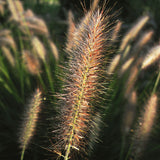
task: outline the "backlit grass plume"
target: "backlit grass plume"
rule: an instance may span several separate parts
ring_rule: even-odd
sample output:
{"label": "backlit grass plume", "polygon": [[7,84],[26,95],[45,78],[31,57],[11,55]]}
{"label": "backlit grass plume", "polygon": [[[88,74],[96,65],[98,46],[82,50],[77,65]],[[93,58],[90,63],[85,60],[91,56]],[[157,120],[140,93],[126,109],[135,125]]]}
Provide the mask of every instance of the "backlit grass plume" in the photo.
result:
{"label": "backlit grass plume", "polygon": [[145,107],[144,113],[143,113],[141,118],[139,119],[139,123],[136,130],[135,131],[135,135],[133,141],[133,149],[132,153],[136,159],[140,157],[145,147],[146,143],[148,140],[155,121],[157,109],[158,102],[158,98],[156,94],[153,94],[149,99]]}
{"label": "backlit grass plume", "polygon": [[99,100],[104,88],[103,83],[106,81],[102,77],[106,71],[103,69],[104,61],[104,57],[107,52],[109,41],[108,35],[109,31],[108,22],[109,24],[109,17],[106,12],[102,9],[94,7],[94,11],[92,8],[77,26],[73,34],[73,38],[72,45],[70,48],[70,58],[68,68],[66,68],[66,83],[64,87],[64,93],[58,96],[61,100],[60,99],[61,109],[61,113],[60,117],[61,121],[59,137],[58,138],[59,140],[55,148],[59,150],[65,156],[63,156],[65,160],[71,159],[70,158],[75,151],[81,153],[87,152],[86,148],[88,135],[90,131],[91,127],[91,123],[92,118],[100,107]]}
{"label": "backlit grass plume", "polygon": [[40,106],[42,102],[42,93],[39,88],[38,88],[33,95],[33,96],[28,106],[23,123],[23,125],[21,129],[19,140],[21,145],[22,151],[21,156],[21,160],[23,160],[24,154],[25,151],[27,147],[32,136],[33,136],[36,125],[37,119],[38,119],[38,115],[40,111]]}

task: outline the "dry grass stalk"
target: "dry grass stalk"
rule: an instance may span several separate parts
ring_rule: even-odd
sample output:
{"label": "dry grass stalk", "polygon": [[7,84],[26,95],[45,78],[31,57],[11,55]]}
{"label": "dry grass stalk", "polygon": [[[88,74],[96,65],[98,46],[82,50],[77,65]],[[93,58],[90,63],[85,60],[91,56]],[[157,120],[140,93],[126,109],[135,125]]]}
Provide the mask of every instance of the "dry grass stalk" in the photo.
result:
{"label": "dry grass stalk", "polygon": [[15,60],[12,54],[9,49],[4,46],[2,46],[2,51],[5,56],[13,68],[15,65]]}
{"label": "dry grass stalk", "polygon": [[28,72],[34,75],[36,75],[40,73],[40,63],[38,59],[34,55],[29,52],[31,51],[24,51],[22,52],[23,56],[23,60],[27,70],[28,70]]}
{"label": "dry grass stalk", "polygon": [[159,60],[160,56],[160,45],[159,45],[157,46],[156,46],[150,49],[149,53],[145,56],[144,60],[143,60],[141,68],[142,70],[145,69],[156,62],[157,61]]}
{"label": "dry grass stalk", "polygon": [[50,40],[49,39],[49,43],[54,57],[57,62],[59,59],[59,55],[58,50],[55,44]]}
{"label": "dry grass stalk", "polygon": [[120,61],[121,56],[122,55],[119,54],[115,55],[115,56],[108,67],[107,72],[109,74],[113,74]]}
{"label": "dry grass stalk", "polygon": [[23,125],[21,129],[19,140],[21,145],[20,146],[22,149],[21,160],[23,160],[24,154],[25,151],[35,131],[36,123],[37,123],[38,115],[40,111],[40,107],[42,102],[42,93],[39,88],[38,88],[33,95],[32,99],[31,100],[29,105],[25,114],[25,117],[23,121]]}
{"label": "dry grass stalk", "polygon": [[46,52],[45,48],[43,44],[38,38],[34,36],[33,38],[32,36],[32,40],[30,41],[32,41],[32,45],[36,52],[39,58],[42,59],[43,62],[45,62],[46,56]]}
{"label": "dry grass stalk", "polygon": [[[80,22],[79,26],[76,30],[76,37],[75,34],[72,40],[73,44],[71,48],[71,53],[69,66],[67,72],[69,72],[67,77],[66,84],[64,88],[66,94],[62,95],[58,95],[61,100],[60,104],[62,104],[61,127],[59,137],[62,141],[57,143],[59,146],[59,150],[63,153],[65,153],[64,158],[66,160],[73,154],[71,153],[77,150],[80,152],[85,152],[86,138],[91,127],[89,122],[91,121],[91,116],[94,112],[92,114],[92,109],[97,96],[104,90],[100,88],[102,84],[98,83],[102,76],[104,72],[102,62],[104,59],[104,53],[106,53],[107,47],[106,41],[108,38],[106,33],[108,28],[107,24],[108,20],[108,16],[102,10],[98,9],[93,12],[91,11],[87,13],[85,18]],[[58,148],[58,146],[55,147]]]}
{"label": "dry grass stalk", "polygon": [[141,17],[138,21],[128,32],[124,37],[122,40],[122,42],[120,46],[120,51],[123,51],[129,42],[131,40],[132,40],[137,36],[141,29],[142,29],[149,19],[149,16],[146,15],[146,16]]}
{"label": "dry grass stalk", "polygon": [[140,157],[145,147],[146,143],[149,138],[151,131],[152,130],[156,115],[157,109],[158,98],[156,94],[153,94],[149,99],[146,105],[145,106],[145,110],[140,119],[139,122],[137,129],[135,131],[135,135],[133,141],[134,145],[133,152],[134,156],[136,156],[136,158]]}

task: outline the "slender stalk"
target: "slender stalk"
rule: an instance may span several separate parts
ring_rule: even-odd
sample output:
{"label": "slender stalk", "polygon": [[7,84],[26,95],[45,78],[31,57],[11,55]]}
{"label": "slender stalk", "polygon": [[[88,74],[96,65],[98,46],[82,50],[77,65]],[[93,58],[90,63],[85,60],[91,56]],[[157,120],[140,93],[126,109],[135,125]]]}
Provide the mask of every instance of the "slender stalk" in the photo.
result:
{"label": "slender stalk", "polygon": [[76,110],[73,123],[70,138],[69,136],[69,140],[65,156],[64,160],[68,160],[68,158],[70,151],[71,146],[73,137],[74,135],[75,126],[77,122],[79,111],[83,97],[84,97],[84,89],[86,85],[88,70],[89,72],[89,68],[87,65],[86,70],[84,74],[82,85],[81,91],[78,97],[78,102],[76,108],[75,106]]}
{"label": "slender stalk", "polygon": [[47,74],[50,87],[52,92],[54,93],[54,90],[53,81],[50,69],[49,65],[45,62],[44,61],[45,70]]}
{"label": "slender stalk", "polygon": [[21,157],[20,160],[23,160],[24,158],[25,148],[27,147],[24,146],[21,153]]}
{"label": "slender stalk", "polygon": [[152,95],[155,93],[158,86],[158,85],[160,78],[160,70],[159,72],[155,83],[152,93]]}

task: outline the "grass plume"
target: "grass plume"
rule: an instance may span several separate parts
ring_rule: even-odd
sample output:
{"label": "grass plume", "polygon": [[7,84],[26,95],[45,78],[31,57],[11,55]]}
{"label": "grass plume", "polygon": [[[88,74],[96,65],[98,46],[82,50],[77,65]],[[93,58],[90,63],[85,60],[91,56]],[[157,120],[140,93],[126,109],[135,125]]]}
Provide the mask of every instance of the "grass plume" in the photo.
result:
{"label": "grass plume", "polygon": [[33,95],[32,99],[31,99],[27,109],[27,114],[26,112],[25,117],[23,121],[23,126],[22,126],[19,139],[21,148],[22,148],[21,159],[22,160],[23,160],[24,156],[24,153],[29,143],[31,138],[33,135],[35,130],[36,124],[38,117],[39,111],[40,113],[40,108],[42,101],[42,93],[39,88],[38,88]]}
{"label": "grass plume", "polygon": [[133,141],[133,151],[132,151],[134,155],[135,159],[140,157],[145,147],[146,143],[147,142],[150,135],[151,131],[152,130],[156,115],[158,102],[158,98],[156,94],[153,94],[149,99],[146,105],[145,106],[144,111],[140,119],[139,120],[137,130],[136,128],[135,133]]}
{"label": "grass plume", "polygon": [[159,60],[160,56],[160,45],[156,46],[150,49],[149,53],[147,55],[144,59],[142,63],[141,69],[144,69],[155,63],[155,62]]}
{"label": "grass plume", "polygon": [[103,82],[100,83],[102,76],[104,72],[103,66],[104,62],[103,62],[107,47],[106,41],[110,41],[107,36],[109,31],[108,25],[108,16],[103,10],[98,8],[93,11],[91,10],[86,15],[80,23],[76,29],[74,35],[73,40],[74,38],[73,44],[71,47],[71,54],[68,68],[66,69],[68,73],[66,82],[66,86],[64,86],[64,94],[60,95],[62,107],[61,119],[62,119],[61,135],[60,136],[61,142],[59,143],[61,152],[64,153],[64,159],[68,160],[74,151],[85,152],[86,148],[85,147],[88,133],[90,128],[91,128],[90,123],[92,116],[100,106],[97,106],[98,102],[96,101],[97,97],[101,95]]}
{"label": "grass plume", "polygon": [[40,66],[41,68],[40,63],[38,58],[37,60],[37,57],[33,55],[30,51],[25,50],[22,52],[23,56],[22,57],[25,65],[28,72],[34,75],[38,75],[36,74],[40,73]]}
{"label": "grass plume", "polygon": [[120,46],[120,51],[123,51],[127,45],[129,41],[133,40],[137,35],[142,28],[143,26],[144,28],[144,26],[147,22],[149,20],[149,16],[147,15],[142,17],[138,20],[138,21],[128,32],[124,37],[122,40],[122,42]]}
{"label": "grass plume", "polygon": [[43,62],[45,62],[46,56],[46,49],[44,47],[43,43],[36,37],[32,37],[32,45],[38,56]]}

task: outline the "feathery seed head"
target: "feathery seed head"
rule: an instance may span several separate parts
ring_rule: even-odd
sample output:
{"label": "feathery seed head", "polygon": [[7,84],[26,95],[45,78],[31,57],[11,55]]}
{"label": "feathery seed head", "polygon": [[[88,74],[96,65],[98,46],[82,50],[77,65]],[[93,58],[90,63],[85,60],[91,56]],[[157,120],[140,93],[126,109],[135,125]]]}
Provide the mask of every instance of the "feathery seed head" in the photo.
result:
{"label": "feathery seed head", "polygon": [[49,41],[50,47],[52,51],[54,57],[57,62],[59,58],[59,56],[58,50],[55,44],[50,40]]}
{"label": "feathery seed head", "polygon": [[156,94],[153,94],[149,99],[146,105],[145,106],[145,110],[142,114],[141,118],[139,119],[139,123],[137,128],[136,128],[134,137],[133,138],[133,149],[132,153],[134,156],[135,154],[137,158],[140,157],[143,151],[148,140],[154,123],[156,115],[157,109],[158,98]]}
{"label": "feathery seed head", "polygon": [[11,0],[7,0],[8,5],[12,15],[12,18],[16,21],[21,21],[22,19],[22,15],[24,11],[23,8],[22,3],[18,0],[15,1]]}
{"label": "feathery seed head", "polygon": [[132,91],[128,97],[126,106],[125,107],[125,112],[123,118],[123,132],[124,134],[128,134],[129,131],[133,122],[135,114],[136,107],[137,101],[137,95],[135,91]]}
{"label": "feathery seed head", "polygon": [[140,134],[142,134],[143,138],[148,136],[150,132],[153,125],[156,114],[157,106],[157,102],[158,98],[156,94],[155,94],[151,96],[146,106],[145,107],[145,111],[142,119],[143,123],[142,121],[142,126],[140,128]]}
{"label": "feathery seed head", "polygon": [[154,63],[158,60],[159,60],[160,56],[160,45],[156,46],[152,48],[151,49],[147,55],[144,59],[142,63],[141,69],[143,69],[141,70],[145,69]]}
{"label": "feathery seed head", "polygon": [[38,55],[40,59],[43,59],[41,60],[45,62],[46,55],[46,51],[43,44],[42,43],[38,38],[34,36],[32,39],[32,45]]}
{"label": "feathery seed head", "polygon": [[4,46],[2,46],[2,51],[5,56],[13,68],[15,65],[15,60],[12,54],[9,49]]}
{"label": "feathery seed head", "polygon": [[142,17],[138,20],[138,21],[128,32],[124,37],[122,40],[122,42],[120,46],[120,51],[123,51],[127,45],[129,41],[133,39],[137,36],[139,32],[147,22],[149,20],[149,16],[147,15]]}
{"label": "feathery seed head", "polygon": [[121,75],[130,67],[134,60],[134,57],[132,57],[128,59],[122,66],[120,70],[120,75]]}
{"label": "feathery seed head", "polygon": [[33,95],[33,96],[27,109],[27,113],[26,111],[25,116],[23,122],[23,126],[22,126],[19,139],[20,143],[20,147],[22,148],[21,159],[22,160],[23,160],[24,154],[25,151],[33,135],[35,130],[36,124],[38,117],[39,111],[40,113],[40,108],[42,101],[42,93],[39,88],[38,88]]}
{"label": "feathery seed head", "polygon": [[29,72],[34,75],[38,74],[40,71],[40,63],[38,59],[34,55],[30,53],[30,51],[25,50],[22,52],[23,56],[22,57],[25,65],[28,71]]}
{"label": "feathery seed head", "polygon": [[118,34],[120,30],[122,25],[122,21],[118,21],[115,27],[114,28],[112,36],[111,40],[112,38],[112,41],[116,41],[118,36]]}
{"label": "feathery seed head", "polygon": [[113,73],[118,65],[120,61],[121,56],[122,55],[119,54],[115,55],[115,56],[108,67],[107,72],[109,74],[113,74]]}
{"label": "feathery seed head", "polygon": [[73,35],[72,45],[70,47],[70,57],[69,65],[67,70],[68,74],[66,82],[64,89],[65,94],[60,95],[61,103],[61,124],[65,127],[61,127],[61,134],[59,135],[60,143],[62,144],[59,148],[64,154],[65,160],[69,160],[69,155],[71,155],[72,150],[85,151],[85,147],[88,133],[90,128],[91,128],[90,124],[91,118],[94,113],[98,108],[98,104],[97,100],[103,90],[100,83],[101,81],[103,84],[102,76],[105,71],[103,68],[104,61],[104,55],[108,48],[107,42],[109,42],[108,34],[109,30],[108,24],[109,19],[107,14],[102,10],[104,9],[97,9],[89,11],[78,25],[77,25]]}

